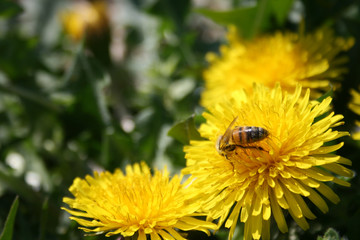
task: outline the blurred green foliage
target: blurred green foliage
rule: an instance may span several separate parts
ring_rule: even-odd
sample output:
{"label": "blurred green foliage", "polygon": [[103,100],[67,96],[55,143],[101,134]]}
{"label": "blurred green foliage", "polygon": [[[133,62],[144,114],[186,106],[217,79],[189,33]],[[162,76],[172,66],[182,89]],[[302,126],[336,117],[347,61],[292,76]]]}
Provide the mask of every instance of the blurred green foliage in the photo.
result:
{"label": "blurred green foliage", "polygon": [[323,237],[318,236],[317,240],[341,240],[339,239],[343,240],[345,238],[340,238],[339,234],[333,229],[331,228],[329,228],[325,233]]}
{"label": "blurred green foliage", "polygon": [[[166,163],[171,171],[178,172],[185,164],[183,145],[191,139],[199,138],[196,128],[203,120],[200,115],[203,110],[198,103],[203,84],[201,79],[202,69],[207,66],[204,57],[208,51],[218,51],[219,44],[224,43],[225,26],[230,23],[236,23],[244,37],[250,38],[257,34],[277,30],[290,30],[297,31],[303,22],[307,32],[329,24],[339,36],[353,36],[358,43],[347,54],[350,59],[346,76],[341,88],[333,92],[335,112],[345,115],[343,130],[352,131],[354,120],[360,118],[345,107],[350,100],[349,89],[358,87],[360,80],[360,47],[360,2],[353,0],[259,0],[257,6],[255,1],[243,0],[224,1],[216,0],[199,1],[181,0],[140,0],[108,1],[110,25],[104,27],[101,37],[89,38],[81,42],[74,42],[65,34],[60,21],[60,13],[75,2],[46,0],[20,1],[0,0],[0,229],[6,226],[4,232],[11,231],[11,224],[5,224],[5,219],[13,219],[16,212],[13,239],[105,239],[104,236],[85,236],[60,208],[63,196],[69,196],[68,188],[76,177],[83,177],[95,170],[122,168],[127,164],[142,161],[161,169]],[[272,231],[274,239],[314,239],[331,227],[350,239],[357,239],[360,234],[360,180],[355,176],[350,189],[333,186],[342,200],[337,206],[330,204],[330,212],[325,215],[313,208],[318,219],[311,221],[311,229],[305,233],[293,224],[289,234],[280,234],[275,227]],[[344,147],[339,151],[341,155],[352,160],[354,172],[359,172],[360,143],[346,138]],[[16,196],[20,196],[18,211],[9,209]],[[220,230],[212,239],[227,239],[226,230]],[[202,234],[190,233],[189,239],[210,239]],[[234,239],[240,239],[240,230]]]}

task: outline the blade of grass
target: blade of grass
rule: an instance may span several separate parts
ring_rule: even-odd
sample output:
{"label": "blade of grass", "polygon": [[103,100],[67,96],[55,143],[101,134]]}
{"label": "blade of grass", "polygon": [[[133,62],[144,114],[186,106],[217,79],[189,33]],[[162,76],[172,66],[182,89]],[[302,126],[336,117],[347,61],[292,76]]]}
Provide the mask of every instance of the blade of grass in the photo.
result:
{"label": "blade of grass", "polygon": [[6,220],[4,228],[0,237],[0,240],[11,240],[13,239],[13,235],[14,225],[16,215],[19,203],[18,196],[17,196],[13,202]]}
{"label": "blade of grass", "polygon": [[40,229],[39,240],[44,240],[45,238],[45,234],[47,227],[49,207],[49,199],[50,198],[46,197],[42,205],[41,217],[40,222]]}
{"label": "blade of grass", "polygon": [[98,109],[104,126],[111,127],[111,118],[106,105],[106,101],[103,92],[104,87],[107,85],[110,80],[109,78],[95,61],[90,62],[91,59],[88,59],[83,53],[81,54],[80,55],[80,60],[86,75],[93,89],[94,94],[97,104]]}

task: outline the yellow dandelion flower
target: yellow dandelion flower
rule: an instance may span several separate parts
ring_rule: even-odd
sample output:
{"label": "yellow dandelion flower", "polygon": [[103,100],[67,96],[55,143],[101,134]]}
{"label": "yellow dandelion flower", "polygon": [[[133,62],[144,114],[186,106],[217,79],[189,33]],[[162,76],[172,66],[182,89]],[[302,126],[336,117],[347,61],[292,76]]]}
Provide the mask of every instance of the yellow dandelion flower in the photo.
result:
{"label": "yellow dandelion flower", "polygon": [[278,32],[272,35],[261,36],[250,41],[242,40],[239,36],[236,28],[232,25],[227,33],[228,45],[222,45],[220,49],[220,57],[213,53],[207,54],[206,58],[210,65],[204,72],[205,89],[202,95],[201,104],[206,107],[217,102],[221,96],[227,94],[232,91],[242,88],[251,91],[253,82],[260,83],[269,87],[274,87],[276,82],[280,82],[283,89],[289,91],[293,91],[299,81],[304,87],[316,89],[324,89],[328,87],[331,80],[337,80],[346,70],[344,64],[348,58],[336,56],[342,51],[347,50],[355,43],[353,38],[346,39],[339,37],[335,37],[332,31],[328,29],[319,30],[312,34],[305,35],[301,35],[293,33],[284,33]]}
{"label": "yellow dandelion flower", "polygon": [[[305,91],[305,95],[301,97],[302,88],[298,85],[293,94],[283,92],[279,84],[271,90],[262,85],[255,85],[251,94],[247,95],[244,90],[234,91],[203,115],[207,121],[199,127],[200,135],[209,140],[197,141],[191,141],[190,145],[185,147],[187,166],[182,173],[191,175],[207,200],[203,206],[203,210],[208,212],[209,219],[219,219],[219,225],[225,223],[225,227],[230,228],[229,239],[232,238],[238,219],[245,224],[244,229],[244,239],[270,239],[269,229],[271,215],[274,218],[281,232],[288,232],[288,227],[284,215],[284,211],[288,211],[297,224],[304,230],[309,228],[307,220],[316,218],[303,198],[308,199],[325,214],[329,210],[323,196],[334,203],[339,202],[339,198],[325,182],[332,182],[345,186],[351,185],[337,176],[352,177],[353,173],[341,164],[351,165],[351,161],[332,153],[343,146],[343,142],[336,144],[332,141],[349,134],[331,129],[341,124],[342,116],[327,112],[332,100],[329,96],[321,102],[310,101],[310,90]],[[259,138],[259,130],[240,136],[238,131],[227,139],[223,135],[230,124],[235,119],[232,129],[238,126],[254,126],[268,130],[268,135],[264,134],[264,139]],[[224,156],[218,153],[217,149],[219,136],[223,143],[220,147]],[[254,139],[259,141],[247,144],[240,140],[249,142]]]}
{"label": "yellow dandelion flower", "polygon": [[104,1],[94,1],[93,3],[85,2],[80,2],[72,5],[71,9],[62,12],[61,17],[62,23],[64,27],[65,31],[73,40],[78,41],[82,39],[86,34],[101,34],[106,27],[108,23],[106,11],[106,6]]}
{"label": "yellow dandelion flower", "polygon": [[[359,115],[360,115],[360,93],[354,89],[351,89],[350,92],[352,99],[350,103],[349,104],[349,108],[355,113]],[[359,132],[358,128],[356,132],[352,134],[352,138],[356,140],[360,140],[360,130]],[[355,125],[360,129],[360,121],[355,121]]]}
{"label": "yellow dandelion flower", "polygon": [[135,237],[139,240],[145,240],[149,235],[152,240],[168,239],[185,240],[175,229],[186,231],[191,230],[196,230],[203,231],[208,234],[208,229],[212,229],[217,228],[215,224],[194,218],[202,214],[196,213],[200,206],[199,201],[195,201],[196,193],[190,186],[181,184],[182,177],[177,175],[170,179],[167,170],[161,171],[156,170],[152,177],[149,167],[145,163],[132,165],[127,166],[125,176],[119,168],[113,174],[109,172],[94,173],[94,177],[86,176],[85,179],[76,178],[69,189],[75,198],[64,197],[63,201],[70,206],[71,209],[61,208],[73,215],[69,218],[74,220],[84,227],[79,227],[86,232],[99,233],[106,232],[106,236],[121,234],[124,237]]}

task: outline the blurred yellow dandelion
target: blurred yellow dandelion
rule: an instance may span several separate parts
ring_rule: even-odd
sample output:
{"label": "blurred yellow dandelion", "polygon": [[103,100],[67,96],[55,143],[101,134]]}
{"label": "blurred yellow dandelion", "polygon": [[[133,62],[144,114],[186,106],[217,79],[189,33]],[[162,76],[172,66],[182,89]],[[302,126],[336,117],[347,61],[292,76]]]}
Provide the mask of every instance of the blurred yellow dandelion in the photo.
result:
{"label": "blurred yellow dandelion", "polygon": [[346,39],[339,37],[335,37],[332,31],[328,29],[319,30],[312,34],[304,35],[300,35],[293,33],[282,33],[278,32],[272,35],[267,35],[256,38],[250,41],[242,40],[239,36],[237,30],[234,26],[230,26],[227,36],[228,41],[228,45],[222,45],[220,49],[220,56],[210,52],[206,57],[210,65],[204,72],[205,89],[202,95],[201,104],[206,107],[217,102],[219,97],[237,89],[242,88],[251,91],[253,82],[260,83],[269,87],[274,87],[276,82],[281,82],[282,89],[293,91],[299,81],[304,87],[316,89],[326,89],[329,85],[330,81],[339,79],[346,70],[344,64],[348,59],[337,55],[342,51],[347,50],[355,43],[353,38]]}
{"label": "blurred yellow dandelion", "polygon": [[172,239],[181,240],[185,239],[175,229],[186,231],[191,230],[197,230],[209,233],[208,229],[212,229],[217,228],[215,224],[195,218],[195,216],[202,216],[198,213],[194,213],[200,208],[200,203],[195,199],[197,192],[187,185],[181,185],[182,177],[177,175],[170,179],[167,170],[161,171],[156,170],[152,177],[150,170],[146,164],[142,163],[141,165],[127,166],[125,176],[121,170],[116,170],[113,174],[109,172],[98,173],[94,172],[94,177],[86,176],[85,179],[76,178],[69,190],[74,195],[74,199],[66,197],[62,200],[72,209],[62,208],[71,214],[71,219],[77,221],[85,232],[104,233],[108,236],[119,234],[125,237],[136,237],[133,239],[145,240],[148,235],[152,240],[167,239]]}
{"label": "blurred yellow dandelion", "polygon": [[[328,113],[332,98],[328,97],[321,102],[311,101],[309,88],[301,98],[302,89],[299,84],[292,95],[282,90],[278,83],[272,90],[262,85],[255,85],[251,94],[247,95],[244,90],[234,91],[204,113],[207,122],[200,126],[200,134],[208,140],[200,141],[191,141],[190,145],[185,147],[187,166],[182,173],[191,175],[207,200],[203,206],[203,210],[208,212],[208,219],[219,219],[219,225],[225,223],[225,227],[230,228],[229,239],[232,238],[238,219],[245,224],[244,229],[244,239],[270,239],[270,220],[272,216],[275,220],[281,232],[287,232],[288,228],[283,213],[286,210],[303,230],[309,229],[309,225],[306,219],[314,219],[315,216],[305,202],[304,197],[308,199],[325,214],[329,210],[323,196],[334,203],[339,202],[339,198],[325,182],[332,182],[345,186],[351,186],[348,182],[336,176],[352,177],[353,172],[342,165],[351,165],[351,161],[332,153],[342,147],[343,143],[329,142],[349,134],[331,129],[341,124],[342,116]],[[263,139],[245,146],[229,147],[227,154],[223,156],[218,153],[216,147],[218,137],[225,133],[228,126],[237,117],[233,126],[256,126],[266,129],[270,134]],[[235,144],[231,137],[227,144]]]}
{"label": "blurred yellow dandelion", "polygon": [[106,27],[108,23],[107,15],[106,10],[106,6],[104,1],[94,1],[93,3],[85,2],[79,2],[72,5],[71,9],[67,9],[66,11],[62,12],[61,17],[62,23],[66,33],[73,39],[77,41],[81,40],[86,34],[100,34]]}
{"label": "blurred yellow dandelion", "polygon": [[[354,89],[351,89],[350,92],[352,99],[349,104],[349,107],[352,111],[358,115],[360,115],[360,93]],[[352,134],[353,139],[358,140],[360,140],[360,130],[359,132],[360,126],[360,121],[355,121],[355,125],[356,125],[358,129],[356,129],[355,133]]]}

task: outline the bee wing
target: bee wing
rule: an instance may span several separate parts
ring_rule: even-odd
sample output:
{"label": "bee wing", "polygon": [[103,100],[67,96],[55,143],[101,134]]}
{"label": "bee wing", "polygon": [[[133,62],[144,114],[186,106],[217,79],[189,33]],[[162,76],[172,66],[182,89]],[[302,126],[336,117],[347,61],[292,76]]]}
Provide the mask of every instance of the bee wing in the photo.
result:
{"label": "bee wing", "polygon": [[235,117],[233,121],[230,124],[226,130],[222,138],[222,142],[226,144],[228,144],[231,138],[232,132],[232,127],[235,123],[238,117]]}

